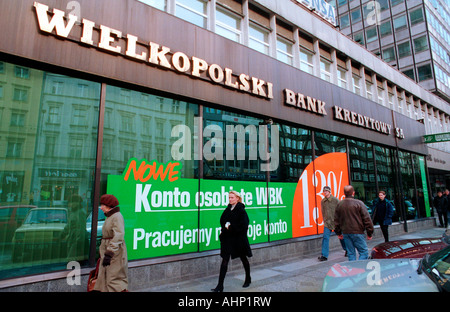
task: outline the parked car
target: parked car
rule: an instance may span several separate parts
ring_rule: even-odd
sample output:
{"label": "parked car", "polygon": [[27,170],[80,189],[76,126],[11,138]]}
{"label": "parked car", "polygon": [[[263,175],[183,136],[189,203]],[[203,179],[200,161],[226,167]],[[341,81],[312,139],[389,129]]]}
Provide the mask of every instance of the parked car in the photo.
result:
{"label": "parked car", "polygon": [[63,231],[67,224],[68,212],[66,208],[34,208],[29,211],[22,225],[15,232],[12,241],[13,246],[12,257],[13,262],[20,259],[23,261],[29,260],[52,259],[65,257],[67,250],[66,242],[62,238]]}
{"label": "parked car", "polygon": [[21,226],[28,212],[32,209],[38,207],[31,205],[12,205],[10,206],[0,206],[0,243],[11,243],[11,240],[16,229]]}
{"label": "parked car", "polygon": [[379,244],[372,248],[371,255],[371,259],[383,259],[390,258],[388,259],[403,258],[423,258],[426,254],[433,253],[442,249],[449,245],[450,245],[450,230],[446,230],[441,237],[432,238],[410,239],[401,240],[383,243]]}
{"label": "parked car", "polygon": [[324,280],[322,291],[327,292],[425,292],[450,291],[450,245],[443,249],[432,254],[428,254],[421,259],[407,258],[409,259],[374,259],[346,262],[336,264],[331,267]]}

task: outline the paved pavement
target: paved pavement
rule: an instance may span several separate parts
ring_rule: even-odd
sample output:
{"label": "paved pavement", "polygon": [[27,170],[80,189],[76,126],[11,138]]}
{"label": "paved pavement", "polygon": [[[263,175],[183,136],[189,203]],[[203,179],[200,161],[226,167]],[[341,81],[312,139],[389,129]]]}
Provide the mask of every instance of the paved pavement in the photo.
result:
{"label": "paved pavement", "polygon": [[[256,266],[251,266],[252,284],[247,288],[242,288],[245,276],[244,269],[232,271],[227,274],[224,285],[224,292],[317,292],[321,291],[322,283],[329,269],[333,264],[347,260],[342,249],[338,248],[330,251],[328,261],[321,262],[317,260],[318,254],[308,254],[298,258],[268,263]],[[152,287],[140,290],[144,292],[208,292],[216,286],[219,272],[219,268],[217,268],[217,275],[201,278],[188,280],[184,282]],[[436,227],[428,229],[397,235],[391,235],[390,240],[396,240],[412,238],[441,237],[445,229]],[[383,238],[374,239],[368,242],[369,251],[376,245],[383,242]],[[241,261],[237,259],[234,261]]]}

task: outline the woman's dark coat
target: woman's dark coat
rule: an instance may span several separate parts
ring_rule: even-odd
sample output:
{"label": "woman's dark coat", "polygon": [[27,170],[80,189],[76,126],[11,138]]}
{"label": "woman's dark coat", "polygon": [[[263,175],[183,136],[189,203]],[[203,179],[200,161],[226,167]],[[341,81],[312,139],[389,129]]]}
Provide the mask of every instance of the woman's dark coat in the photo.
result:
{"label": "woman's dark coat", "polygon": [[[221,257],[226,258],[231,255],[232,260],[233,259],[244,256],[251,257],[252,253],[248,239],[247,234],[249,223],[249,219],[245,209],[245,204],[238,202],[232,211],[230,203],[222,214],[220,219],[221,229],[221,233],[219,237],[221,242]],[[230,225],[228,229],[224,225],[230,221]]]}
{"label": "woman's dark coat", "polygon": [[[392,225],[392,218],[394,214],[394,207],[392,203],[388,200],[384,199],[386,207],[384,217],[382,221],[383,224],[380,223],[380,225]],[[382,202],[379,198],[375,198],[373,202],[372,207],[372,219],[374,223],[378,220],[375,220],[376,215],[378,207],[382,204]]]}

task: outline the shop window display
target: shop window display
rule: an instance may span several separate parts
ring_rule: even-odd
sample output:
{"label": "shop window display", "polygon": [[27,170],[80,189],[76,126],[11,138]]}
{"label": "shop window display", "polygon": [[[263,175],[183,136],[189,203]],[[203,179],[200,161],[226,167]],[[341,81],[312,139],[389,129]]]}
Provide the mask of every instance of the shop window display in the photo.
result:
{"label": "shop window display", "polygon": [[[0,82],[3,87],[3,96],[0,103],[3,112],[0,127],[0,185],[0,213],[2,220],[0,226],[0,279],[64,269],[69,261],[84,263],[88,258],[88,252],[90,227],[86,227],[86,219],[92,208],[98,121],[100,90],[100,84],[83,80],[24,67],[19,67],[27,75],[17,75],[17,66],[7,63],[3,63],[4,70],[0,74]],[[21,90],[22,94],[18,99],[16,90]]]}
{"label": "shop window display", "polygon": [[416,178],[411,156],[411,153],[402,151],[399,151],[398,154],[399,166],[401,178],[402,194],[403,194],[402,203],[405,209],[403,217],[407,220],[417,218],[417,202],[413,201],[413,196],[415,199],[415,192]]}
{"label": "shop window display", "polygon": [[312,161],[311,131],[303,128],[284,124],[279,124],[280,165],[276,175],[271,175],[271,181],[290,182],[297,182],[306,166]]}
{"label": "shop window display", "polygon": [[377,197],[377,193],[375,180],[374,159],[372,147],[372,144],[360,141],[348,140],[349,150],[351,178],[351,182],[355,189],[355,198],[362,200],[368,208],[371,206],[372,200]]}
{"label": "shop window display", "polygon": [[[396,184],[395,181],[395,173],[393,165],[393,151],[390,149],[385,147],[375,146],[375,157],[377,172],[377,177],[378,191],[386,191],[386,198],[394,204],[394,208],[398,206],[396,195],[399,191],[395,189]],[[399,221],[399,211],[395,209],[393,218],[393,221]]]}

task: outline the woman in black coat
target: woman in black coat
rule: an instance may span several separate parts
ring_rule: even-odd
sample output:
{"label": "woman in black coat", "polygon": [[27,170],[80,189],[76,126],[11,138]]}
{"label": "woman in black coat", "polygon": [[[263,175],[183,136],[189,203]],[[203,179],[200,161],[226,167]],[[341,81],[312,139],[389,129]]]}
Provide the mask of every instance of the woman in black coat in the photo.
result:
{"label": "woman in black coat", "polygon": [[221,233],[219,237],[221,244],[221,250],[220,254],[222,258],[218,284],[212,291],[217,292],[223,292],[223,285],[230,257],[234,259],[239,257],[243,264],[246,275],[243,287],[247,287],[251,284],[250,269],[250,265],[247,257],[251,257],[252,253],[248,239],[247,234],[249,223],[249,219],[245,210],[245,206],[239,193],[235,191],[229,191],[229,204],[222,214],[220,219],[221,229]]}

